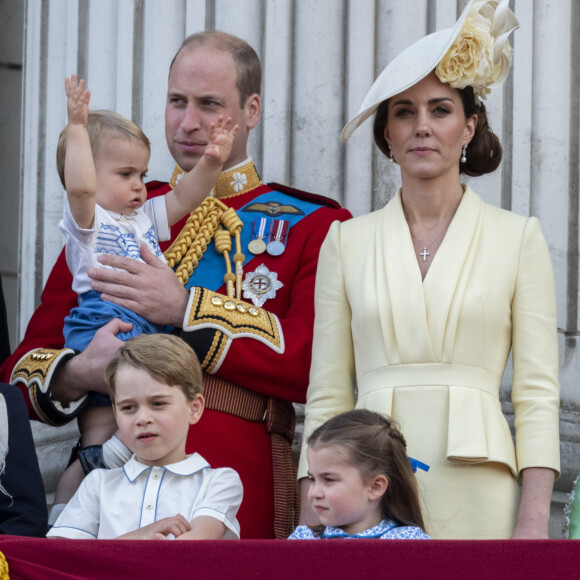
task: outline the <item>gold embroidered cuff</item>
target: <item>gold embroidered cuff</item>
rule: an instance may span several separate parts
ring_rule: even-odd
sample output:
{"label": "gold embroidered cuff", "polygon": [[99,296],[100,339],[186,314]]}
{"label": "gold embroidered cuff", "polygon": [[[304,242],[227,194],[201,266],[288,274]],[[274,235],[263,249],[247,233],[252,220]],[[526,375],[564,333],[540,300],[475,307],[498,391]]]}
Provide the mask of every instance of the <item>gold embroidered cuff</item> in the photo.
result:
{"label": "gold embroidered cuff", "polygon": [[223,335],[214,337],[214,343],[210,352],[211,364],[213,372],[217,370],[226,354],[232,340],[242,337],[251,338],[261,342],[281,355],[285,349],[283,333],[277,316],[244,301],[229,297],[201,287],[193,287],[190,292],[190,297],[183,328],[187,332],[210,328],[220,331],[228,341],[226,345]]}
{"label": "gold embroidered cuff", "polygon": [[46,423],[57,426],[63,425],[74,419],[86,404],[86,396],[66,406],[50,398],[50,382],[56,370],[60,365],[74,356],[75,352],[71,349],[54,350],[50,349],[35,349],[27,353],[18,361],[13,370],[10,381],[14,384],[24,384],[29,390],[30,400],[40,420]]}
{"label": "gold embroidered cuff", "polygon": [[223,332],[216,330],[214,333],[212,341],[207,353],[204,359],[201,363],[202,369],[211,374],[215,372],[221,363],[227,350],[229,342],[228,337]]}

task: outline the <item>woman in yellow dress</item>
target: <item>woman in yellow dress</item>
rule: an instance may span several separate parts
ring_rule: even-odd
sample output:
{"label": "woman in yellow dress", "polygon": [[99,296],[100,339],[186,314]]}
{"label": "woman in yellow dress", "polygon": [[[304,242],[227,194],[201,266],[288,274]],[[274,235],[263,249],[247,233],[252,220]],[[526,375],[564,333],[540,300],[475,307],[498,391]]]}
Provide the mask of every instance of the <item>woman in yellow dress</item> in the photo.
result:
{"label": "woman in yellow dress", "polygon": [[[555,293],[550,257],[537,219],[522,217],[484,203],[471,188],[460,182],[460,173],[476,176],[495,171],[501,160],[501,144],[488,125],[483,98],[508,75],[511,51],[507,37],[518,24],[506,1],[471,1],[453,28],[426,36],[399,55],[376,80],[358,114],[343,130],[343,141],[373,113],[375,141],[384,154],[400,166],[402,187],[382,210],[332,226],[320,253],[316,287],[316,312],[312,366],[306,407],[305,438],[328,418],[354,407],[364,407],[395,417],[407,439],[409,455],[430,466],[429,472],[418,472],[427,532],[434,538],[547,538],[551,491],[559,466],[558,404],[559,396]],[[511,395],[515,414],[515,447],[499,401],[500,383],[511,349],[514,369]],[[299,477],[307,476],[306,456],[302,454]],[[303,509],[302,523],[314,523],[314,515]]]}

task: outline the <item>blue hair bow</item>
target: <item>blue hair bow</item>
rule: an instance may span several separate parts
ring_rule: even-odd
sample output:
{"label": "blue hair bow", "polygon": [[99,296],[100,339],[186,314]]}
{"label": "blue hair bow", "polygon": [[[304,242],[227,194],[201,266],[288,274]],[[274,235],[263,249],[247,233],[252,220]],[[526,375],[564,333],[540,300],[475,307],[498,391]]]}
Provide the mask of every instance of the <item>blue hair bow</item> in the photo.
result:
{"label": "blue hair bow", "polygon": [[411,457],[409,457],[409,461],[412,469],[415,474],[417,471],[417,469],[421,469],[425,471],[426,472],[428,472],[430,468],[431,467]]}

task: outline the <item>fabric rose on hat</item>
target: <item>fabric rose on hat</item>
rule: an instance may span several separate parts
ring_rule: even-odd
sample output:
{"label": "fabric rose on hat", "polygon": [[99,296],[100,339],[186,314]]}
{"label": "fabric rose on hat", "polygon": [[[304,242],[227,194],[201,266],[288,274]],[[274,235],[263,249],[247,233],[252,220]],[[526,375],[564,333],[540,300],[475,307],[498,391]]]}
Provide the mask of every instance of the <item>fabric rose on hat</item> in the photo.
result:
{"label": "fabric rose on hat", "polygon": [[507,37],[518,25],[514,15],[508,8],[508,2],[504,0],[500,3],[491,1],[473,2],[460,33],[451,47],[436,67],[435,72],[439,79],[453,87],[459,89],[471,86],[476,96],[483,99],[490,93],[490,89],[503,83],[509,71],[512,50]]}

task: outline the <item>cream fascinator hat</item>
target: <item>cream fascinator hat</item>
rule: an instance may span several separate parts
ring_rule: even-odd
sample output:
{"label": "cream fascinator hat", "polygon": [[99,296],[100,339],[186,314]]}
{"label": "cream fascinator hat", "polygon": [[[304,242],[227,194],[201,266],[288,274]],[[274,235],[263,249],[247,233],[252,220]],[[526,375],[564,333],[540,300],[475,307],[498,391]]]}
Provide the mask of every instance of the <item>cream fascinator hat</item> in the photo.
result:
{"label": "cream fascinator hat", "polygon": [[341,134],[341,142],[346,142],[356,128],[373,115],[382,102],[406,90],[427,76],[434,70],[439,79],[453,87],[459,89],[471,86],[477,99],[485,98],[491,89],[502,84],[508,75],[512,51],[508,38],[509,34],[520,25],[508,5],[509,0],[470,0],[453,28],[438,31],[420,39],[397,56],[383,71],[375,81],[365,98],[356,116],[346,124]]}

